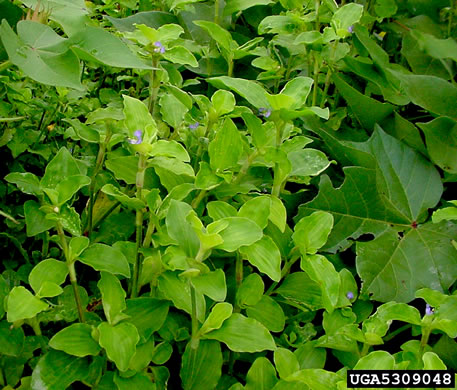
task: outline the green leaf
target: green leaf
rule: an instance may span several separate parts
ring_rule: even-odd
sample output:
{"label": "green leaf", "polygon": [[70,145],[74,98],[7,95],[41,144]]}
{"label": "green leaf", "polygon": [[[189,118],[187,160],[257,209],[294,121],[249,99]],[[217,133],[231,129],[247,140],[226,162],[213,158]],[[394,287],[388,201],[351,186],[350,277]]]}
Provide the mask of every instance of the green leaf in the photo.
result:
{"label": "green leaf", "polygon": [[334,218],[330,213],[323,211],[317,211],[312,214],[299,220],[299,222],[295,225],[294,232],[292,236],[295,244],[303,254],[314,254],[323,246],[324,246],[333,227]]}
{"label": "green leaf", "polygon": [[226,118],[222,127],[217,131],[216,136],[210,143],[208,149],[211,168],[217,172],[236,167],[243,151],[241,136],[236,126],[230,118]]}
{"label": "green leaf", "polygon": [[425,352],[423,356],[422,355],[422,359],[424,363],[424,370],[447,370],[447,367],[437,354],[433,352]]}
{"label": "green leaf", "polygon": [[259,196],[254,198],[250,199],[242,205],[238,212],[238,216],[250,219],[256,223],[262,230],[267,226],[270,213],[270,204],[271,202],[269,196]]}
{"label": "green leaf", "polygon": [[257,224],[246,218],[238,217],[226,217],[216,221],[207,226],[208,233],[218,233],[224,241],[223,243],[216,247],[216,249],[221,249],[229,252],[233,252],[244,246],[248,246],[262,238],[262,231]]}
{"label": "green leaf", "polygon": [[[208,190],[212,189],[216,187],[223,182],[223,179],[218,176],[214,174],[210,166],[207,162],[201,161],[199,163],[200,168],[196,176],[195,181],[195,188],[203,190]],[[236,216],[236,213],[232,216]]]}
{"label": "green leaf", "polygon": [[246,376],[246,383],[245,390],[268,390],[272,389],[278,380],[276,376],[275,369],[271,363],[267,358],[263,357],[258,357],[254,362],[248,372]]}
{"label": "green leaf", "polygon": [[137,99],[123,94],[124,106],[125,123],[128,129],[130,138],[133,138],[135,130],[141,130],[143,134],[143,143],[145,140],[151,141],[155,139],[157,131],[156,123],[149,112],[148,109],[144,103]]}
{"label": "green leaf", "polygon": [[434,58],[442,60],[443,59],[451,59],[457,62],[457,43],[454,39],[450,38],[444,39],[439,39],[434,36],[430,34],[425,33],[418,30],[411,30],[410,35],[418,41],[421,51],[425,51],[429,55]]}
{"label": "green leaf", "polygon": [[427,151],[432,161],[445,171],[452,173],[457,173],[457,122],[449,117],[440,117],[426,123],[417,123],[418,127],[424,132],[426,140]]}
{"label": "green leaf", "polygon": [[212,201],[207,203],[207,210],[208,214],[214,221],[228,217],[237,217],[237,210],[233,206],[228,203],[220,201]]}
{"label": "green leaf", "polygon": [[102,192],[112,197],[118,201],[124,206],[131,209],[136,210],[141,210],[146,206],[144,202],[140,199],[136,198],[132,198],[125,194],[112,184],[105,184],[101,189]]}
{"label": "green leaf", "polygon": [[224,302],[218,303],[212,308],[210,313],[203,324],[199,331],[199,334],[202,335],[216,329],[218,329],[222,326],[223,322],[231,316],[233,311],[233,308],[231,304]]}
{"label": "green leaf", "polygon": [[276,368],[280,377],[281,378],[285,378],[292,374],[300,369],[299,363],[295,354],[291,351],[287,349],[283,348],[278,348],[274,353],[274,360]]}
{"label": "green leaf", "polygon": [[333,15],[331,20],[331,24],[335,31],[341,38],[345,38],[351,34],[348,29],[355,24],[358,23],[362,16],[363,12],[363,5],[354,3],[350,3],[344,5],[337,10]]}
{"label": "green leaf", "polygon": [[357,363],[354,368],[356,371],[357,369],[364,370],[390,370],[394,369],[395,361],[394,357],[385,351],[373,351],[368,354],[360,359]]}
{"label": "green leaf", "polygon": [[225,300],[227,292],[227,288],[226,283],[225,276],[224,272],[220,269],[216,269],[216,270],[205,274],[201,274],[192,279],[192,282],[196,289],[202,293],[215,301],[221,302]]}
{"label": "green leaf", "polygon": [[[310,77],[297,77],[285,83],[286,84],[280,92],[279,95],[269,95],[268,99],[270,102],[273,109],[278,109],[285,108],[291,110],[298,110],[304,106],[307,98],[310,92],[312,87],[313,81]],[[276,98],[280,98],[285,96],[290,103],[285,106],[281,106],[275,107],[273,102]]]}
{"label": "green leaf", "polygon": [[234,95],[230,92],[223,90],[217,90],[211,98],[212,105],[218,116],[221,116],[229,113],[233,111],[235,107],[236,101]]}
{"label": "green leaf", "polygon": [[46,218],[53,221],[60,222],[64,230],[65,230],[74,236],[81,236],[81,225],[80,214],[76,212],[75,208],[67,206],[69,205],[64,204],[60,209],[58,213],[50,213],[46,215]]}
{"label": "green leaf", "polygon": [[67,42],[50,27],[40,23],[24,20],[19,22],[17,26],[18,35],[16,35],[9,25],[7,21],[3,19],[0,29],[0,34],[4,46],[8,54],[10,61],[21,69],[26,75],[34,80],[44,84],[55,86],[61,86],[83,90],[83,87],[80,82],[80,64],[78,58],[72,51],[67,49]]}
{"label": "green leaf", "polygon": [[317,344],[313,341],[309,341],[297,348],[294,352],[300,365],[300,369],[309,368],[322,368],[325,366],[326,358],[326,348],[319,348],[314,345]]}
{"label": "green leaf", "polygon": [[133,324],[137,329],[142,343],[149,339],[152,333],[159,330],[162,326],[168,314],[169,305],[166,301],[148,297],[139,297],[141,298],[128,299],[126,302],[128,308],[124,311],[125,315],[129,316],[128,322]]}
{"label": "green leaf", "polygon": [[97,342],[92,337],[92,326],[85,324],[73,324],[57,332],[49,341],[49,345],[56,350],[60,350],[70,355],[81,357],[92,355],[98,355],[101,349]]}
{"label": "green leaf", "polygon": [[302,149],[304,150],[293,151],[287,154],[287,157],[291,163],[292,169],[288,176],[317,176],[330,166],[330,162],[325,154],[319,150],[307,148],[309,149]]}
{"label": "green leaf", "polygon": [[74,175],[64,179],[60,182],[59,182],[55,188],[58,194],[58,201],[57,205],[60,206],[64,203],[71,199],[73,195],[77,193],[82,187],[89,185],[91,181],[90,178],[84,175]]}
{"label": "green leaf", "polygon": [[105,164],[110,171],[114,173],[116,179],[125,181],[128,184],[136,184],[136,176],[138,168],[138,160],[139,160],[137,156],[124,156],[122,157],[118,157],[107,160]]}
{"label": "green leaf", "polygon": [[232,14],[236,12],[243,11],[254,6],[261,5],[267,5],[272,3],[274,1],[270,0],[228,0],[226,3],[224,10],[224,16],[226,16]]}
{"label": "green leaf", "polygon": [[294,272],[287,277],[275,291],[277,293],[285,298],[305,305],[310,308],[317,309],[322,307],[321,289],[319,285],[315,282],[304,272]]}
{"label": "green leaf", "polygon": [[[402,235],[393,229],[388,230],[373,241],[357,243],[357,271],[363,281],[363,291],[371,293],[373,299],[384,302],[394,300],[398,302],[408,302],[414,299],[416,290],[423,287],[428,287],[440,291],[448,288],[457,279],[456,264],[456,250],[450,241],[457,238],[457,227],[443,223],[437,224],[427,223],[415,229],[411,229]],[[418,273],[417,269],[427,269],[427,273]]]}
{"label": "green leaf", "polygon": [[126,294],[118,278],[111,273],[102,271],[100,280],[97,285],[101,293],[104,312],[109,324],[114,325],[118,322],[127,317],[126,315],[122,313],[126,308],[125,298]]}
{"label": "green leaf", "polygon": [[287,378],[288,381],[298,381],[306,384],[310,388],[314,390],[322,390],[333,389],[337,388],[337,382],[341,380],[340,376],[335,373],[331,372],[321,369],[304,369],[294,373]]}
{"label": "green leaf", "polygon": [[[160,111],[162,115],[163,120],[173,127],[176,128],[180,126],[184,119],[185,114],[188,112],[188,109],[177,97],[170,93],[169,93],[162,96],[159,101],[159,104],[161,108]],[[160,140],[163,142],[167,142],[168,141]],[[175,140],[171,142],[176,142]]]}
{"label": "green leaf", "polygon": [[175,46],[167,50],[161,55],[166,59],[171,62],[175,64],[185,65],[189,65],[192,67],[198,67],[198,63],[194,55],[186,48],[182,46]]}
{"label": "green leaf", "polygon": [[229,32],[219,25],[213,22],[201,20],[199,21],[194,21],[193,23],[207,31],[211,37],[215,40],[221,49],[225,50],[225,52],[229,53],[237,48],[238,44],[233,40]]}
{"label": "green leaf", "polygon": [[0,352],[2,355],[13,356],[19,357],[23,351],[25,336],[22,327],[15,328],[10,326],[12,325],[5,321],[1,321],[0,324]]}
{"label": "green leaf", "polygon": [[416,325],[421,325],[421,316],[419,312],[416,308],[403,303],[389,302],[379,306],[374,316],[379,318],[383,322],[389,323],[394,320],[397,320]]}
{"label": "green leaf", "polygon": [[332,313],[339,301],[340,285],[341,283],[339,275],[332,264],[322,255],[308,255],[310,256],[303,257],[301,263],[301,268],[307,273],[309,277],[321,287],[322,297],[322,304],[329,313]]}
{"label": "green leaf", "polygon": [[275,350],[276,348],[273,338],[267,329],[256,320],[247,318],[238,313],[234,313],[231,317],[224,322],[221,328],[207,333],[203,337],[205,338],[218,340],[226,344],[233,352],[258,352],[266,350]]}
{"label": "green leaf", "polygon": [[128,377],[121,377],[116,371],[114,378],[114,382],[117,387],[115,387],[119,390],[144,389],[142,390],[156,390],[156,386],[151,380],[149,376],[144,373],[136,373],[135,375]]}
{"label": "green leaf", "polygon": [[387,18],[391,17],[395,15],[398,9],[398,8],[395,1],[393,0],[376,0],[376,2],[374,8],[377,15],[382,18]]}
{"label": "green leaf", "polygon": [[41,357],[34,369],[31,378],[31,388],[35,389],[60,390],[68,388],[73,382],[86,380],[85,379],[89,370],[89,364],[87,359],[83,358],[78,358],[59,351],[51,350]]}
{"label": "green leaf", "polygon": [[128,262],[125,256],[119,249],[103,244],[96,243],[89,246],[81,255],[78,260],[83,263],[90,266],[98,271],[106,271],[115,274],[119,274],[130,278],[130,270]]}
{"label": "green leaf", "polygon": [[259,269],[259,271],[268,275],[273,281],[279,282],[281,278],[281,254],[275,242],[268,236],[263,236],[261,239],[248,246],[241,247],[240,251],[252,265]]}
{"label": "green leaf", "polygon": [[404,90],[413,103],[433,113],[444,116],[448,116],[452,118],[457,118],[457,87],[443,79],[435,76],[406,74],[391,70],[388,70],[392,75],[399,79]]}
{"label": "green leaf", "polygon": [[130,51],[126,44],[122,42],[119,38],[100,27],[87,26],[69,39],[70,48],[83,60],[98,63],[109,66],[121,68],[152,69],[152,67],[144,62]]}
{"label": "green leaf", "polygon": [[42,301],[31,294],[28,290],[21,286],[15,286],[10,292],[7,298],[6,302],[7,320],[10,322],[14,322],[20,320],[33,318],[39,313],[48,308],[48,304]]}
{"label": "green leaf", "polygon": [[183,390],[203,390],[215,388],[221,376],[221,372],[223,360],[220,344],[218,342],[209,340],[200,340],[197,348],[193,349],[190,341],[187,345],[182,358],[182,363],[180,375],[182,380]]}
{"label": "green leaf", "polygon": [[262,324],[269,330],[273,332],[280,332],[284,329],[285,323],[285,315],[283,310],[279,304],[275,300],[269,296],[263,295],[259,301],[255,305],[246,307],[247,316],[254,319],[258,321]]}
{"label": "green leaf", "polygon": [[125,371],[128,369],[129,363],[136,351],[136,346],[139,341],[139,337],[138,332],[135,326],[129,323],[123,323],[113,326],[103,321],[98,327],[100,335],[99,343],[106,351],[108,358],[114,362],[120,371]]}
{"label": "green leaf", "polygon": [[179,143],[173,140],[169,141],[170,140],[159,140],[153,144],[150,152],[149,153],[150,156],[162,156],[175,158],[181,161],[186,162],[190,162],[190,158],[188,153],[186,149]]}
{"label": "green leaf", "polygon": [[457,207],[446,207],[441,209],[440,209],[433,212],[432,217],[432,222],[434,223],[438,223],[444,220],[456,220],[457,218]]}
{"label": "green leaf", "polygon": [[264,292],[264,283],[261,277],[257,273],[253,273],[246,277],[238,288],[236,294],[236,301],[238,306],[245,309],[245,306],[255,305],[259,302]]}
{"label": "green leaf", "polygon": [[[183,310],[189,314],[192,314],[191,294],[189,284],[178,278],[177,273],[168,271],[160,275],[158,285],[159,290],[163,293],[166,298],[171,300],[176,308]],[[197,318],[202,324],[204,321],[206,308],[205,299],[202,293],[198,290],[196,291],[197,311]]]}
{"label": "green leaf", "polygon": [[61,182],[72,176],[81,174],[79,167],[76,161],[68,150],[63,146],[57,153],[53,159],[47,164],[44,175],[41,180],[40,184],[42,188],[56,189]]}
{"label": "green leaf", "polygon": [[267,97],[267,93],[262,86],[258,83],[253,81],[240,78],[235,78],[223,76],[206,79],[210,84],[219,89],[224,89],[224,87],[230,89],[234,91],[247,100],[252,105],[257,108],[265,108],[269,107],[269,103]]}
{"label": "green leaf", "polygon": [[32,270],[29,275],[28,279],[31,286],[35,293],[43,297],[47,295],[40,293],[42,286],[45,282],[50,282],[60,286],[65,280],[67,276],[68,272],[68,266],[64,262],[53,259],[46,259],[37,264]]}
{"label": "green leaf", "polygon": [[34,195],[38,196],[42,194],[42,192],[38,178],[34,174],[30,173],[24,173],[14,172],[5,176],[5,180],[10,183],[16,184],[19,189],[26,194]]}
{"label": "green leaf", "polygon": [[83,237],[72,237],[70,241],[68,247],[69,247],[69,251],[68,255],[71,262],[72,261],[78,257],[88,246],[90,241],[87,237],[81,236]]}

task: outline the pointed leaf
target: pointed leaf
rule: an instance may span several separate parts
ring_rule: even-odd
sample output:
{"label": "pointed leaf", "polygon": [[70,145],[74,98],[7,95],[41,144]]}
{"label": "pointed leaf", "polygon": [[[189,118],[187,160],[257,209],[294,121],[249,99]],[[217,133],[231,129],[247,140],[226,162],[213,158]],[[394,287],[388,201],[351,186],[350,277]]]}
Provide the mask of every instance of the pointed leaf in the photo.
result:
{"label": "pointed leaf", "polygon": [[224,171],[224,170],[236,167],[243,151],[241,136],[236,126],[230,118],[226,118],[222,127],[217,131],[216,136],[210,143],[208,149],[211,167],[216,171]]}
{"label": "pointed leaf", "polygon": [[93,268],[98,271],[106,271],[115,274],[119,274],[130,278],[130,270],[128,262],[125,256],[119,249],[103,244],[96,243],[87,248],[78,259],[81,262],[92,267]]}
{"label": "pointed leaf", "polygon": [[245,390],[271,390],[274,386],[278,380],[276,376],[275,369],[272,364],[267,358],[263,357],[258,357],[254,362],[248,372],[246,376],[246,383]]}
{"label": "pointed leaf", "polygon": [[85,324],[73,324],[58,332],[50,339],[49,344],[52,348],[59,350],[71,355],[82,357],[89,355],[98,355],[101,349],[97,342],[92,337],[92,326]]}
{"label": "pointed leaf", "polygon": [[279,282],[281,275],[281,254],[275,242],[268,236],[263,236],[261,239],[248,246],[241,247],[240,251],[252,265],[259,269],[259,271],[268,275],[273,281]]}
{"label": "pointed leaf", "polygon": [[67,276],[68,272],[68,266],[64,262],[53,259],[46,259],[37,264],[32,270],[29,275],[29,281],[30,285],[35,292],[38,293],[42,286],[44,282],[51,282],[60,285],[64,282]]}
{"label": "pointed leaf", "polygon": [[126,308],[125,298],[126,294],[120,283],[119,279],[111,273],[102,271],[100,280],[97,285],[102,295],[102,302],[105,315],[108,321],[112,325],[114,325],[121,320],[127,317],[126,315],[122,313]]}
{"label": "pointed leaf", "polygon": [[8,322],[14,322],[20,320],[33,318],[39,313],[44,310],[48,309],[48,304],[42,301],[31,294],[28,290],[21,286],[15,286],[10,292],[7,298],[6,304],[7,318]]}

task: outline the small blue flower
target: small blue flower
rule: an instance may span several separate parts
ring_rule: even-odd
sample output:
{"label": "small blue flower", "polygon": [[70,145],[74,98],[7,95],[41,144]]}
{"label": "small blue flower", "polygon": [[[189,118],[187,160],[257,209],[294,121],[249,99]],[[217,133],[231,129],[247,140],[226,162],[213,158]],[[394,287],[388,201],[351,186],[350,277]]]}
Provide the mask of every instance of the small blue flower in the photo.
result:
{"label": "small blue flower", "polygon": [[200,122],[194,122],[196,123],[189,124],[189,129],[194,130],[198,128],[200,124],[198,123]]}
{"label": "small blue flower", "polygon": [[354,28],[352,24],[351,26],[348,27],[347,30],[349,33],[353,33]]}
{"label": "small blue flower", "polygon": [[434,309],[428,304],[426,304],[425,314],[428,315],[433,315],[434,311]]}
{"label": "small blue flower", "polygon": [[348,291],[346,295],[347,299],[351,300],[354,299],[354,293],[352,291]]}
{"label": "small blue flower", "polygon": [[264,107],[260,107],[259,110],[259,115],[265,117],[263,118],[268,118],[271,114],[271,109],[265,108]]}
{"label": "small blue flower", "polygon": [[136,130],[134,133],[134,135],[135,139],[129,138],[128,141],[131,144],[141,144],[142,142],[142,131],[140,130]]}
{"label": "small blue flower", "polygon": [[153,42],[155,47],[154,52],[164,54],[166,50],[165,48],[160,41]]}

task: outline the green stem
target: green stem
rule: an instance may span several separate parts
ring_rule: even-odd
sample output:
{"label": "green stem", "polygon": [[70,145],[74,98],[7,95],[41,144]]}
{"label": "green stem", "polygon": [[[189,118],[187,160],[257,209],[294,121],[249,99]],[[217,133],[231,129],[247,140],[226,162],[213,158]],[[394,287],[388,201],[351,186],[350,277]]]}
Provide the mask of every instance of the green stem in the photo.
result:
{"label": "green stem", "polygon": [[197,305],[196,300],[196,295],[195,288],[192,283],[190,279],[189,280],[189,284],[190,288],[192,312],[191,317],[191,348],[195,350],[198,349],[199,340],[198,331]]}
{"label": "green stem", "polygon": [[249,168],[253,161],[258,155],[258,151],[254,150],[245,161],[239,172],[233,181],[233,184],[239,184],[241,180],[246,174]]}
{"label": "green stem", "polygon": [[[244,277],[243,270],[243,259],[239,253],[238,252],[236,256],[235,273],[236,288],[238,291],[238,289],[241,285],[243,281],[243,275]],[[240,308],[236,302],[235,300],[234,311],[235,312],[240,312]]]}
{"label": "green stem", "polygon": [[0,64],[0,73],[7,69],[14,64],[9,60],[8,60],[4,61],[4,62]]}
{"label": "green stem", "polygon": [[368,343],[364,343],[362,349],[362,351],[360,353],[360,357],[362,357],[366,355],[368,353],[370,346]]}
{"label": "green stem", "polygon": [[154,119],[156,108],[156,104],[158,93],[160,86],[160,80],[158,80],[157,75],[156,69],[158,65],[158,60],[157,56],[153,54],[152,59],[152,65],[153,69],[152,69],[150,77],[149,91],[150,97],[149,95],[148,109]]}
{"label": "green stem", "polygon": [[[144,215],[143,210],[137,210],[136,215],[136,241],[135,260],[134,264],[132,281],[130,294],[132,299],[138,296],[138,285],[140,272],[141,262],[141,258],[140,249],[142,244],[143,226],[143,217]],[[144,185],[144,179],[146,167],[147,157],[141,153],[139,157],[137,176],[136,174],[136,182],[137,192],[136,197],[141,200],[142,198],[142,192]]]}
{"label": "green stem", "polygon": [[13,217],[9,214],[0,210],[0,216],[2,216],[12,221],[13,223],[18,224],[20,223]]}
{"label": "green stem", "polygon": [[205,190],[201,190],[197,196],[192,202],[191,204],[192,208],[196,209],[204,198],[206,197],[207,191]]}
{"label": "green stem", "polygon": [[94,223],[92,228],[94,229],[98,227],[120,204],[120,202],[119,201],[115,201],[113,205]]}
{"label": "green stem", "polygon": [[450,13],[448,23],[447,36],[450,37],[451,37],[452,27],[454,14],[455,12],[456,0],[450,0]]}
{"label": "green stem", "polygon": [[228,71],[227,73],[228,77],[232,77],[234,65],[234,62],[232,58],[230,58],[228,62]]}
{"label": "green stem", "polygon": [[428,326],[424,326],[426,327],[422,327],[422,335],[420,343],[419,353],[421,357],[422,357],[425,348],[428,342],[430,334],[431,334],[431,328]]}
{"label": "green stem", "polygon": [[399,334],[406,330],[410,329],[412,326],[411,324],[407,324],[403,326],[390,333],[383,338],[384,342],[388,342]]}
{"label": "green stem", "polygon": [[49,232],[47,231],[43,233],[42,251],[42,258],[46,258],[49,250]]}
{"label": "green stem", "polygon": [[85,322],[84,314],[84,310],[80,296],[79,292],[74,264],[72,260],[69,255],[69,251],[68,246],[64,232],[61,223],[57,221],[57,231],[60,238],[62,247],[68,268],[69,272],[70,280],[73,290],[75,300],[78,311],[78,316],[81,323]]}
{"label": "green stem", "polygon": [[5,386],[6,383],[4,377],[3,369],[0,365],[0,386],[3,386],[1,387]]}
{"label": "green stem", "polygon": [[314,76],[313,89],[312,106],[315,106],[317,101],[318,80],[319,72],[319,63],[318,56],[317,52],[313,52],[314,54]]}
{"label": "green stem", "polygon": [[219,24],[219,0],[215,0],[214,6],[215,6],[214,22],[215,24]]}

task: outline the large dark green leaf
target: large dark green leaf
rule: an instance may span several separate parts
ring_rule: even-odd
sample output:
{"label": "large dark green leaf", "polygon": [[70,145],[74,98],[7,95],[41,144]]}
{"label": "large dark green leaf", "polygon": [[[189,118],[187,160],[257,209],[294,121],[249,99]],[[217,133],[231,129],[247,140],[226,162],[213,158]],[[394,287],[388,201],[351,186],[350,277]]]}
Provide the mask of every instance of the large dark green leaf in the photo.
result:
{"label": "large dark green leaf", "polygon": [[92,337],[92,326],[85,324],[73,324],[63,329],[53,336],[49,342],[49,345],[54,349],[63,351],[71,355],[82,357],[89,355],[97,355],[101,349],[97,342]]}
{"label": "large dark green leaf", "polygon": [[96,243],[89,246],[81,255],[78,260],[83,263],[90,266],[98,271],[106,271],[115,274],[119,274],[128,277],[130,276],[130,270],[128,262],[125,256],[119,249],[103,244]]}

